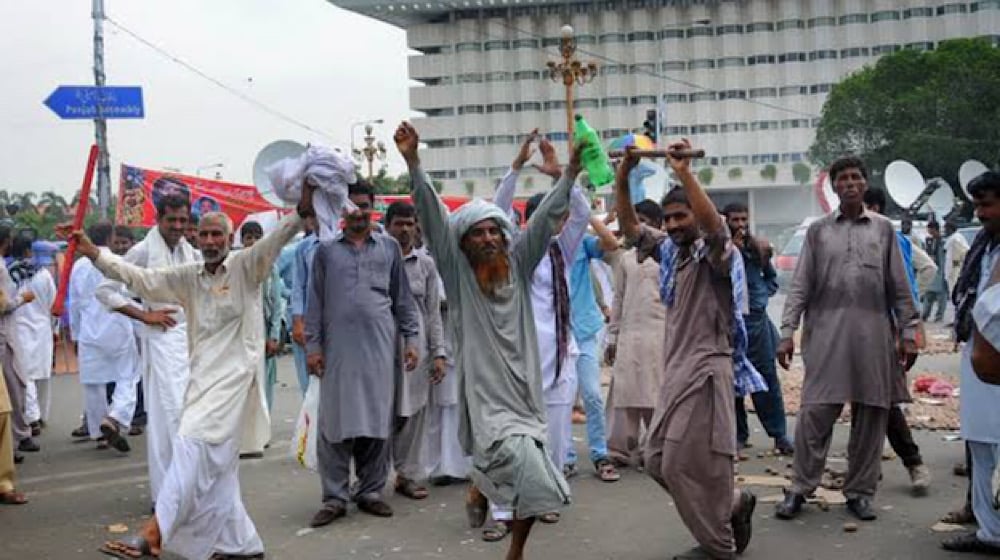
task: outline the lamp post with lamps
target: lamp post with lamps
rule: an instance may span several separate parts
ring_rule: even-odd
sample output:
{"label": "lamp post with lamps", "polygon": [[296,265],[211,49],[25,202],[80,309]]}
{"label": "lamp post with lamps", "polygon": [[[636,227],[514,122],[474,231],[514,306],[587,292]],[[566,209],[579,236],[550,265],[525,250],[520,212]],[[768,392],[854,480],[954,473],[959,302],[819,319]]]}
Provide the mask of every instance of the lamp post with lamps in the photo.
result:
{"label": "lamp post with lamps", "polygon": [[575,57],[577,45],[574,36],[574,29],[569,25],[564,25],[561,29],[561,40],[560,49],[561,61],[549,61],[547,65],[550,79],[557,83],[561,82],[565,87],[568,141],[571,145],[574,128],[573,89],[575,85],[581,86],[592,81],[597,76],[597,64],[591,61],[585,65]]}
{"label": "lamp post with lamps", "polygon": [[374,175],[373,164],[376,159],[383,163],[387,157],[387,151],[385,145],[382,141],[377,141],[373,133],[373,124],[368,122],[365,126],[365,135],[363,139],[366,145],[359,149],[352,148],[352,152],[355,156],[367,162],[368,168],[368,173],[367,177],[370,181]]}
{"label": "lamp post with lamps", "polygon": [[374,120],[367,120],[359,121],[352,123],[351,128],[350,137],[350,141],[351,149],[352,153],[356,152],[355,143],[354,141],[356,128],[363,125],[368,126],[376,124],[380,125],[384,123],[384,119],[376,119]]}

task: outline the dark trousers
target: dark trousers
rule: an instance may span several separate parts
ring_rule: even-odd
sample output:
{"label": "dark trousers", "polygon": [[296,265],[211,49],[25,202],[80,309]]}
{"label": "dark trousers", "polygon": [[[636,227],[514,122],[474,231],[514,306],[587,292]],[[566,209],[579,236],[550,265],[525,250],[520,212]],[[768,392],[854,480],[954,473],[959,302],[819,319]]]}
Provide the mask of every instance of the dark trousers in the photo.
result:
{"label": "dark trousers", "polygon": [[[141,378],[137,386],[137,402],[131,425],[135,427],[144,427],[147,423],[147,415],[144,406],[144,392]],[[106,385],[106,392],[108,404],[111,404],[116,384],[114,381]]]}
{"label": "dark trousers", "polygon": [[[751,394],[755,410],[759,420],[769,437],[778,440],[786,437],[787,433],[786,419],[780,382],[775,363],[777,332],[774,326],[763,311],[752,311],[750,315],[744,317],[748,334],[748,357],[768,385],[768,391]],[[735,409],[736,417],[737,439],[738,443],[744,443],[750,438],[746,411],[743,398],[737,398]]]}
{"label": "dark trousers", "polygon": [[918,466],[923,464],[918,445],[914,441],[913,436],[902,409],[897,406],[892,406],[889,411],[887,435],[891,448],[900,458],[905,468]]}

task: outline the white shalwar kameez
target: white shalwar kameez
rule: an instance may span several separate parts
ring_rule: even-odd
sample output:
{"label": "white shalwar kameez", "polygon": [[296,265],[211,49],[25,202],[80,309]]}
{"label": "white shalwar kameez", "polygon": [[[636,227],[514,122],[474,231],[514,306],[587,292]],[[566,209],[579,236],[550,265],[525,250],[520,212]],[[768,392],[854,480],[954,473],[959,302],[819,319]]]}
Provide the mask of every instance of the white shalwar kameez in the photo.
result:
{"label": "white shalwar kameez", "polygon": [[212,554],[247,555],[261,554],[265,548],[242,503],[238,483],[239,449],[244,427],[253,425],[261,411],[257,375],[265,347],[261,289],[282,247],[294,237],[301,227],[301,219],[295,213],[282,219],[277,229],[250,248],[229,254],[213,275],[200,263],[150,270],[133,266],[106,252],[95,263],[107,276],[124,282],[135,293],[148,300],[178,304],[186,311],[192,371],[185,396],[178,436],[174,443],[173,456],[156,503],[156,516],[164,549],[194,559],[209,558]]}
{"label": "white shalwar kameez", "polygon": [[25,413],[27,422],[48,421],[51,401],[50,387],[49,382],[52,374],[54,346],[53,337],[53,321],[51,310],[55,300],[56,288],[52,275],[46,268],[39,268],[31,278],[18,287],[19,294],[30,290],[35,296],[35,300],[18,308],[13,315],[21,352],[14,357],[19,362],[19,369],[27,379]]}
{"label": "white shalwar kameez", "polygon": [[[71,331],[77,344],[79,377],[84,389],[84,403],[89,434],[94,440],[100,436],[100,425],[105,417],[110,417],[127,431],[131,423],[137,400],[136,390],[139,377],[138,350],[136,346],[132,321],[126,316],[108,310],[96,299],[96,290],[105,277],[89,260],[80,258],[74,264],[70,279],[71,317]],[[106,384],[112,382],[116,384],[110,408],[107,401]],[[111,255],[109,248],[101,247],[102,255]]]}
{"label": "white shalwar kameez", "polygon": [[[187,327],[184,311],[176,305],[145,300],[142,307],[147,311],[169,309],[176,311],[171,316],[177,323],[169,329],[154,326],[138,325],[137,330],[141,340],[140,367],[145,395],[147,455],[152,501],[156,501],[173,454],[173,444],[178,432],[190,370]],[[123,258],[127,262],[139,267],[153,269],[200,262],[200,254],[183,238],[171,251],[157,228],[152,228],[142,241],[131,248]],[[106,280],[97,288],[97,298],[110,310],[136,304],[122,288],[122,283]]]}

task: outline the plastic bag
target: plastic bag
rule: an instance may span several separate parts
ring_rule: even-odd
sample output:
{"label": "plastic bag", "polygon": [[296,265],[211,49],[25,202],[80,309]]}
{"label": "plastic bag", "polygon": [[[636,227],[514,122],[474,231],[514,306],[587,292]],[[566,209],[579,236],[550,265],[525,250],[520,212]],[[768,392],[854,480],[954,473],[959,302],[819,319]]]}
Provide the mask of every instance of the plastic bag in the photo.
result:
{"label": "plastic bag", "polygon": [[309,376],[309,383],[297,421],[290,446],[290,455],[301,465],[311,470],[316,471],[318,467],[316,446],[317,430],[317,418],[320,395],[320,379],[314,376]]}

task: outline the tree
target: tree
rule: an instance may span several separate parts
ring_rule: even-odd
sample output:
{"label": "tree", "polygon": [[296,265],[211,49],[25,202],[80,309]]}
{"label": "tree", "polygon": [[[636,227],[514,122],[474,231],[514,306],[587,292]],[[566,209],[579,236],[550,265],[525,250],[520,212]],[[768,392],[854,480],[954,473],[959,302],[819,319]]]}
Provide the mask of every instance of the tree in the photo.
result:
{"label": "tree", "polygon": [[812,169],[807,165],[801,162],[797,162],[792,167],[792,172],[794,180],[799,184],[802,185],[806,184],[810,179],[812,175]]}
{"label": "tree", "polygon": [[777,175],[777,167],[773,164],[767,164],[761,168],[760,174],[762,178],[767,180],[774,181]]}
{"label": "tree", "polygon": [[472,197],[475,191],[475,181],[471,180],[465,180],[464,183],[464,187],[466,192],[468,196]]}
{"label": "tree", "polygon": [[701,184],[705,186],[709,186],[714,178],[714,172],[711,167],[706,167],[699,170],[697,174],[698,179]]}
{"label": "tree", "polygon": [[728,177],[732,180],[739,180],[742,176],[742,169],[739,167],[735,167],[728,170]]}
{"label": "tree", "polygon": [[525,190],[529,191],[533,190],[535,185],[535,181],[534,177],[528,176],[524,181],[524,186]]}
{"label": "tree", "polygon": [[813,162],[825,167],[838,157],[848,153],[858,154],[877,175],[887,164],[896,159],[911,161],[927,178],[940,176],[955,186],[959,167],[967,159],[977,159],[993,167],[1000,156],[1000,129],[996,125],[1000,116],[1000,52],[986,39],[957,39],[941,42],[935,51],[921,52],[907,49],[884,56],[873,66],[868,66],[852,74],[833,87],[822,111],[822,117],[809,156]]}

